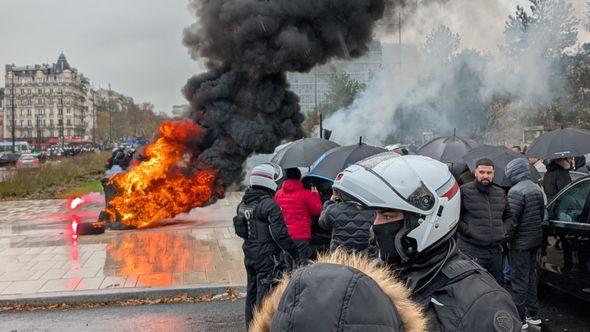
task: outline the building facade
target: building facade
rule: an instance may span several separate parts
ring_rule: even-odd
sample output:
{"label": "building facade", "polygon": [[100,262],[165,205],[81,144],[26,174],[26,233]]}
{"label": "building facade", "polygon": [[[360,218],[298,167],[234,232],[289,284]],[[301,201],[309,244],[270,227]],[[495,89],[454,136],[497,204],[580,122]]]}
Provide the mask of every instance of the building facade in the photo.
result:
{"label": "building facade", "polygon": [[92,133],[96,123],[96,113],[94,107],[94,92],[90,85],[90,81],[68,63],[65,56],[61,54],[55,64],[31,65],[24,66],[6,65],[5,81],[4,116],[4,139],[12,139],[12,126],[14,122],[15,139],[27,141],[38,149],[60,141],[75,141],[92,140]]}
{"label": "building facade", "polygon": [[291,90],[299,96],[301,111],[305,114],[312,112],[316,107],[320,105],[326,100],[329,88],[330,81],[333,76],[340,73],[345,73],[352,79],[361,83],[368,83],[373,76],[382,66],[382,47],[380,42],[373,42],[370,46],[368,53],[363,57],[351,60],[336,60],[324,65],[315,67],[308,73],[288,73],[287,77],[291,87]]}

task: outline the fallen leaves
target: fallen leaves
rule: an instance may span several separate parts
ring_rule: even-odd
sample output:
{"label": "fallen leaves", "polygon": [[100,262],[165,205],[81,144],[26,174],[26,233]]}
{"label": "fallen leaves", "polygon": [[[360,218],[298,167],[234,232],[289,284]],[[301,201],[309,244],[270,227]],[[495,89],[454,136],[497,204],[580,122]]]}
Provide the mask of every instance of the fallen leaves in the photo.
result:
{"label": "fallen leaves", "polygon": [[207,294],[199,296],[189,296],[188,293],[182,293],[177,296],[153,299],[146,298],[142,299],[133,299],[118,301],[97,302],[87,303],[81,303],[71,304],[65,303],[45,305],[31,305],[23,304],[7,305],[0,308],[0,312],[36,311],[45,310],[60,310],[65,311],[70,309],[89,308],[94,308],[106,306],[132,306],[145,305],[164,304],[187,303],[192,303],[218,301],[236,301],[245,297],[245,293],[239,293],[230,287],[224,293],[218,294]]}

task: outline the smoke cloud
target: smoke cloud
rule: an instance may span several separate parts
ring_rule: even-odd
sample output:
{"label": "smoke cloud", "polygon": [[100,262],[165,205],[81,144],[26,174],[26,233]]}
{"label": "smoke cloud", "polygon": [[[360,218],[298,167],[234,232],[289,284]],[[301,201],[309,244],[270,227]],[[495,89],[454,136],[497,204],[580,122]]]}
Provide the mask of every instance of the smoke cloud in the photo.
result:
{"label": "smoke cloud", "polygon": [[[402,9],[402,46],[390,43],[384,43],[384,67],[350,107],[337,112],[325,121],[324,127],[334,130],[333,138],[343,144],[354,143],[360,135],[373,144],[388,144],[401,142],[421,144],[423,132],[434,130],[435,135],[451,134],[456,127],[459,135],[476,137],[483,141],[504,143],[511,138],[493,136],[495,120],[518,123],[522,116],[539,105],[563,97],[567,85],[566,78],[557,61],[562,53],[573,50],[579,42],[577,28],[581,22],[576,16],[577,12],[569,0],[541,0],[545,5],[537,11],[538,23],[523,30],[510,24],[517,6],[513,2],[489,1],[483,3],[466,0],[450,0],[438,2],[425,3],[423,7],[408,6]],[[397,35],[381,29],[381,40],[397,41]],[[498,109],[502,119],[490,119],[490,112]],[[535,15],[528,9],[529,1],[520,1],[529,15]]]}
{"label": "smoke cloud", "polygon": [[242,164],[251,153],[269,153],[284,140],[304,137],[301,125],[305,117],[300,113],[298,97],[290,90],[286,78],[286,71],[306,72],[318,64],[323,64],[334,58],[352,58],[364,55],[372,38],[375,24],[384,14],[385,0],[318,0],[310,1],[274,0],[192,0],[190,8],[195,11],[199,21],[184,30],[184,43],[194,59],[206,59],[207,72],[189,79],[183,92],[190,105],[188,117],[206,130],[205,138],[194,148],[197,168],[214,168],[219,171],[218,178],[225,187],[239,180]]}

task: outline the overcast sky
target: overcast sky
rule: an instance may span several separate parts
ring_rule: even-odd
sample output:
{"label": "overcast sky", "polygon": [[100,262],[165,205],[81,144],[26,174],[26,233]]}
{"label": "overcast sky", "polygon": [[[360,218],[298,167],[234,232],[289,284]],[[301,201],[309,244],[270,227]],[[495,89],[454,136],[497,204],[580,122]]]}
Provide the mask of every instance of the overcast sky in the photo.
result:
{"label": "overcast sky", "polygon": [[70,64],[90,79],[95,88],[108,86],[109,81],[113,89],[132,97],[138,102],[148,101],[153,103],[158,111],[170,112],[172,105],[186,103],[179,91],[189,77],[202,71],[198,63],[191,59],[182,43],[182,30],[196,20],[187,9],[187,0],[0,0],[0,63],[1,67],[0,86],[4,86],[4,64],[25,65],[56,62],[60,52],[64,52]]}
{"label": "overcast sky", "polygon": [[[172,105],[186,103],[180,92],[186,80],[194,74],[202,72],[202,67],[188,56],[187,50],[182,44],[182,30],[197,20],[187,9],[188,0],[0,0],[0,86],[4,86],[4,64],[26,65],[55,62],[62,50],[70,64],[90,79],[95,88],[108,87],[109,81],[113,89],[132,97],[138,102],[152,102],[158,111],[171,112]],[[478,4],[483,12],[477,14],[483,15],[495,7],[499,23],[482,29],[493,29],[486,38],[501,35],[504,21],[508,14],[513,13],[516,4],[528,4],[527,0],[482,0]],[[452,9],[454,13],[446,13],[439,24],[445,23],[461,34],[466,47],[479,47],[483,34],[468,32],[477,30],[467,24],[467,29],[463,25],[464,16]],[[403,42],[410,42],[411,34],[405,34]],[[584,0],[574,0],[581,5]],[[459,4],[465,0],[454,0]],[[423,38],[418,34],[415,39]],[[456,22],[455,15],[460,22]]]}

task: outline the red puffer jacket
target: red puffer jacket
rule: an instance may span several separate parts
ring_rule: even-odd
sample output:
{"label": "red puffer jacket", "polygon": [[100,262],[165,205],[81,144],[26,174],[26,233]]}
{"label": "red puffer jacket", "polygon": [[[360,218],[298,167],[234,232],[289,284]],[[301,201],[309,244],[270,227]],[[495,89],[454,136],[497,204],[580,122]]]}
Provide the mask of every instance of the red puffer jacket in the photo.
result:
{"label": "red puffer jacket", "polygon": [[321,215],[322,208],[322,203],[319,193],[306,190],[301,182],[297,180],[287,179],[283,183],[280,189],[275,195],[275,199],[281,208],[285,219],[289,234],[293,240],[302,239],[311,239],[311,231],[312,217]]}

